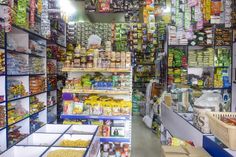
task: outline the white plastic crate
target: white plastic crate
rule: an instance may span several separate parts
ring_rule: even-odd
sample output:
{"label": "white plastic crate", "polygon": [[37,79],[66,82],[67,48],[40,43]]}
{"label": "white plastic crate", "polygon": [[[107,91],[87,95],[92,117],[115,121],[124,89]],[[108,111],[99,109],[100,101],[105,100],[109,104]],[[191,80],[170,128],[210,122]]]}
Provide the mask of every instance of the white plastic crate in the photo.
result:
{"label": "white plastic crate", "polygon": [[59,138],[60,134],[51,134],[39,133],[35,133],[31,135],[26,138],[17,144],[18,145],[24,145],[39,146],[50,146]]}
{"label": "white plastic crate", "polygon": [[21,156],[26,157],[38,157],[44,153],[48,147],[40,147],[24,146],[15,146],[11,148],[1,155],[0,156],[3,157],[23,157]]}
{"label": "white plastic crate", "polygon": [[47,124],[43,126],[43,127],[36,131],[38,133],[63,133],[71,126],[69,125],[63,125],[51,124]]}
{"label": "white plastic crate", "polygon": [[90,135],[95,133],[98,127],[95,125],[72,125],[72,127],[65,133],[72,134],[79,134]]}

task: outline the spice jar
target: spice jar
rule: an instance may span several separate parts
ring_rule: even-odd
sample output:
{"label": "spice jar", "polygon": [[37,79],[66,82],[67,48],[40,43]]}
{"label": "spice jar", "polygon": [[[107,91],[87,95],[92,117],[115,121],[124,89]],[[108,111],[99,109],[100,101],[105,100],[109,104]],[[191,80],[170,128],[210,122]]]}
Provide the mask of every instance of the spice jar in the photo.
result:
{"label": "spice jar", "polygon": [[119,52],[114,53],[116,54],[116,61],[119,62],[121,61],[121,53]]}
{"label": "spice jar", "polygon": [[102,155],[102,157],[108,157],[109,156],[109,152],[103,152]]}
{"label": "spice jar", "polygon": [[92,56],[94,55],[90,54],[87,56],[87,61],[89,62],[93,62],[94,57]]}
{"label": "spice jar", "polygon": [[118,142],[115,142],[114,145],[115,148],[120,148],[121,146],[122,145]]}
{"label": "spice jar", "polygon": [[116,148],[115,151],[115,156],[117,157],[121,157],[121,148]]}
{"label": "spice jar", "polygon": [[110,67],[113,68],[117,67],[116,66],[116,62],[115,61],[111,61],[110,63]]}
{"label": "spice jar", "polygon": [[124,152],[128,152],[129,150],[129,144],[125,144],[123,145],[124,151]]}
{"label": "spice jar", "polygon": [[93,68],[93,60],[92,62],[90,61],[88,62],[87,63],[87,68]]}
{"label": "spice jar", "polygon": [[85,56],[81,56],[80,60],[82,64],[83,63],[86,63],[87,61],[87,57]]}
{"label": "spice jar", "polygon": [[80,67],[80,56],[75,56],[74,61],[74,67]]}
{"label": "spice jar", "polygon": [[114,60],[112,61],[116,60],[116,52],[111,52],[111,60]]}
{"label": "spice jar", "polygon": [[98,68],[102,68],[102,59],[100,58],[98,58],[97,66]]}
{"label": "spice jar", "polygon": [[106,152],[108,151],[110,147],[109,143],[104,143],[103,146],[103,151]]}
{"label": "spice jar", "polygon": [[113,152],[109,152],[109,156],[107,157],[116,157],[115,153]]}
{"label": "spice jar", "polygon": [[121,155],[121,157],[127,157],[128,155],[127,153],[127,156],[125,152],[122,152]]}
{"label": "spice jar", "polygon": [[120,61],[116,61],[115,66],[115,68],[120,68],[121,66],[121,62]]}

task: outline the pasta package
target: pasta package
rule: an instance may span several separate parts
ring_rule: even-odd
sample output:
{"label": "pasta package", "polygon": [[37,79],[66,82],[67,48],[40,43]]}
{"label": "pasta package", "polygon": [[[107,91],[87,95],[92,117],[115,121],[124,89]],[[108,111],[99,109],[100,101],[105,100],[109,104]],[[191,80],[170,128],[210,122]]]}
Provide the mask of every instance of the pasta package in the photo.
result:
{"label": "pasta package", "polygon": [[60,144],[60,146],[69,147],[88,147],[90,143],[90,140],[83,140],[79,139],[77,140],[62,140]]}
{"label": "pasta package", "polygon": [[48,153],[47,157],[83,157],[83,156],[85,152],[86,151],[78,150],[63,149],[59,149],[59,150],[52,151]]}

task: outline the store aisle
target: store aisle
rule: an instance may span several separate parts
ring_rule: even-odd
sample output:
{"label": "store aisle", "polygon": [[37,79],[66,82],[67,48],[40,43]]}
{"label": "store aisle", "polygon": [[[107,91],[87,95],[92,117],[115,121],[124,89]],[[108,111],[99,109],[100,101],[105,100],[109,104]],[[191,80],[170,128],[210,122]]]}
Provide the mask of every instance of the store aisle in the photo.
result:
{"label": "store aisle", "polygon": [[155,134],[148,128],[145,125],[142,121],[142,117],[138,116],[133,116],[132,127],[132,157],[160,157],[160,144],[159,140]]}

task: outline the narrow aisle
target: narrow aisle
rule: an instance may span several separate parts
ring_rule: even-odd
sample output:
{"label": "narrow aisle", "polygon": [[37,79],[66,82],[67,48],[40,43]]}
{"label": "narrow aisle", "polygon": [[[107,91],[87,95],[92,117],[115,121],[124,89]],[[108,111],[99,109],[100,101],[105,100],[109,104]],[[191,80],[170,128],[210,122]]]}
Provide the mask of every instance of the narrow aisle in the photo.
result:
{"label": "narrow aisle", "polygon": [[132,127],[132,157],[160,157],[160,141],[154,133],[148,128],[145,125],[142,121],[142,117],[138,116],[133,116]]}

